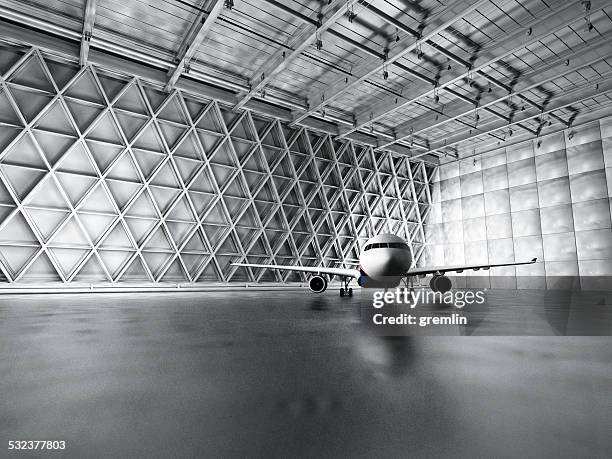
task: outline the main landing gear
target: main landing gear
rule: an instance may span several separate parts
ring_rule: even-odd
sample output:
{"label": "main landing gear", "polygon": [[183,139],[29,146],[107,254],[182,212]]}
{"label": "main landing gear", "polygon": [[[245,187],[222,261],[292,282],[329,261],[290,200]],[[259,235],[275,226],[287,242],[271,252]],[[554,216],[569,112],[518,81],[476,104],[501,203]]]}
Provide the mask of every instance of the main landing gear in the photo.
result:
{"label": "main landing gear", "polygon": [[342,278],[343,287],[341,287],[339,292],[341,297],[347,296],[352,297],[353,295],[353,289],[349,287],[350,279],[348,279],[344,278],[343,280]]}

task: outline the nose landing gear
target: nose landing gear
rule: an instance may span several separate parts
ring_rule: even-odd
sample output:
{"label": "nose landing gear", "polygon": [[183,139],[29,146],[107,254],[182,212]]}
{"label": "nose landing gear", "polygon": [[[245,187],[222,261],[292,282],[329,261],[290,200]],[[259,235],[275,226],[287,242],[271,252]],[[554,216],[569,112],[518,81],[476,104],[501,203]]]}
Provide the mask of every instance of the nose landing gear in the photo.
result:
{"label": "nose landing gear", "polygon": [[347,296],[352,297],[353,295],[353,289],[349,287],[350,279],[344,278],[342,279],[343,287],[341,287],[339,292],[341,297]]}

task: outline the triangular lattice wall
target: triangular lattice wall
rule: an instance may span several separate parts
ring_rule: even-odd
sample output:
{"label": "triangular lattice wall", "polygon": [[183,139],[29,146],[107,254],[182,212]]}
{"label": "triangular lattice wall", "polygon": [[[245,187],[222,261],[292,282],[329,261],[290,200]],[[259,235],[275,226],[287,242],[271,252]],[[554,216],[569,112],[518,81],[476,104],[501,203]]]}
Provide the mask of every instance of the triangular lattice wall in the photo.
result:
{"label": "triangular lattice wall", "polygon": [[82,67],[45,56],[38,50],[0,47],[0,71],[3,75],[0,91],[0,267],[5,281],[122,282],[299,280],[295,275],[231,267],[233,261],[334,266],[344,262],[356,262],[361,245],[368,237],[381,232],[392,232],[409,240],[416,261],[424,243],[422,222],[431,202],[429,179],[434,170],[425,164],[372,149],[301,128],[291,129],[283,123],[245,111],[236,113],[214,101],[206,101],[179,91],[166,92],[137,78],[126,78],[92,66]]}

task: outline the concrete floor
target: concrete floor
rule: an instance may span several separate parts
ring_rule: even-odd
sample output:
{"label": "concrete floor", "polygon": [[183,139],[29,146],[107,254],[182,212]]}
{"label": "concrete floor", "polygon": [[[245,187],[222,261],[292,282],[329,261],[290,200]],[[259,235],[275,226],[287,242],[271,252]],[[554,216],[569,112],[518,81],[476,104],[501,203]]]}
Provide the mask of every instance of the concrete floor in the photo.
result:
{"label": "concrete floor", "polygon": [[[153,295],[44,295],[0,298],[0,457],[50,457],[49,453],[27,455],[5,451],[8,440],[66,440],[65,457],[496,457],[610,457],[612,417],[612,337],[515,336],[445,337],[379,337],[361,325],[356,310],[360,297],[339,299],[336,293],[244,291]],[[496,324],[534,311],[534,306],[516,310],[529,302],[515,292],[493,294],[477,331],[496,331]],[[551,321],[539,313],[540,322],[530,333],[552,334]],[[544,292],[534,305],[553,304]]]}

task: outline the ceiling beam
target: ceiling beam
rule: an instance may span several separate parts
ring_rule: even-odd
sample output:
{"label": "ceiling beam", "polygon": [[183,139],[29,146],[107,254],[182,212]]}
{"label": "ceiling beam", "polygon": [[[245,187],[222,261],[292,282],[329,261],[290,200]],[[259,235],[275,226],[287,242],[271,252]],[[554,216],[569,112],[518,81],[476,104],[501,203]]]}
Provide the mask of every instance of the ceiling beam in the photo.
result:
{"label": "ceiling beam", "polygon": [[[609,32],[592,41],[586,42],[570,51],[554,57],[554,61],[527,74],[522,75],[514,84],[510,92],[498,91],[483,94],[479,101],[479,108],[490,106],[513,98],[524,92],[532,90],[584,68],[594,64],[611,55],[610,42],[612,42],[612,32]],[[472,114],[474,110],[474,106],[467,106],[462,100],[456,100],[445,105],[442,114],[430,112],[400,125],[396,130],[396,139],[380,144],[380,148],[385,148],[397,142],[401,142],[430,130]],[[545,108],[544,103],[538,107]],[[565,63],[569,60],[569,66]]]}
{"label": "ceiling beam", "polygon": [[[407,46],[400,42],[388,51],[378,63],[365,62],[353,72],[354,76],[344,77],[337,80],[324,90],[316,94],[310,96],[308,101],[309,109],[303,113],[296,113],[294,124],[298,123],[320,110],[346,92],[356,87],[375,74],[380,72],[388,65],[392,64],[409,53],[417,49],[420,44],[432,38],[466,15],[485,4],[489,0],[482,0],[475,2],[468,0],[457,0],[441,12],[431,18],[424,28],[420,38],[411,43]],[[401,70],[409,70],[406,68]]]}
{"label": "ceiling beam", "polygon": [[335,0],[319,14],[317,13],[315,17],[310,17],[310,21],[316,21],[316,26],[309,23],[302,24],[288,40],[287,44],[291,51],[287,56],[287,51],[283,48],[279,49],[265,60],[262,64],[252,75],[250,79],[251,89],[245,94],[239,95],[239,99],[234,108],[236,110],[241,108],[256,94],[260,91],[291,63],[303,53],[314,42],[320,39],[321,34],[335,24],[357,0]]}
{"label": "ceiling beam", "polygon": [[90,44],[93,33],[97,6],[97,0],[86,0],[85,10],[84,11],[82,32],[81,36],[80,55],[79,61],[81,66],[87,65]]}
{"label": "ceiling beam", "polygon": [[[534,20],[510,34],[493,41],[481,51],[479,56],[462,72],[447,72],[443,74],[437,85],[423,85],[410,91],[415,96],[402,98],[390,97],[384,99],[369,109],[358,114],[355,119],[355,126],[367,126],[391,114],[397,110],[418,102],[426,97],[433,96],[435,91],[445,90],[456,97],[456,92],[449,86],[471,78],[487,67],[530,45],[538,42],[558,30],[570,25],[584,16],[584,10],[581,1],[563,2],[557,1],[558,7],[551,7],[551,11],[546,15]],[[606,0],[593,0],[592,13],[606,4]]]}
{"label": "ceiling beam", "polygon": [[[400,30],[413,36],[418,39],[420,37],[420,33],[370,4],[363,6],[384,21]],[[435,51],[445,56],[449,59],[467,69],[471,68],[472,65],[470,61],[463,58],[431,40],[427,40],[423,42]],[[373,123],[369,119],[359,122],[356,116],[354,126],[343,131],[339,138],[341,138],[353,132],[363,128],[368,124]],[[486,79],[495,85],[504,89],[509,90],[509,88],[500,83],[500,81],[481,70],[475,73]],[[537,104],[524,96],[520,96],[528,103],[533,106],[537,106]],[[449,92],[456,96],[454,90]]]}
{"label": "ceiling beam", "polygon": [[489,134],[520,122],[539,118],[543,119],[545,115],[550,115],[552,112],[578,104],[597,96],[612,92],[612,71],[599,79],[591,81],[587,84],[558,96],[552,99],[547,108],[543,111],[539,111],[534,109],[530,109],[520,113],[515,121],[509,124],[505,124],[498,122],[490,123],[484,126],[475,133],[468,133],[462,132],[449,138],[445,141],[439,143],[423,154],[444,153],[445,149],[476,138]]}
{"label": "ceiling beam", "polygon": [[175,86],[176,82],[183,72],[188,72],[189,63],[195,53],[207,35],[223,9],[224,0],[209,0],[208,5],[210,11],[206,14],[203,8],[197,16],[189,31],[184,38],[180,46],[175,60],[177,64],[168,71],[168,80],[166,84],[166,90],[170,89]]}

